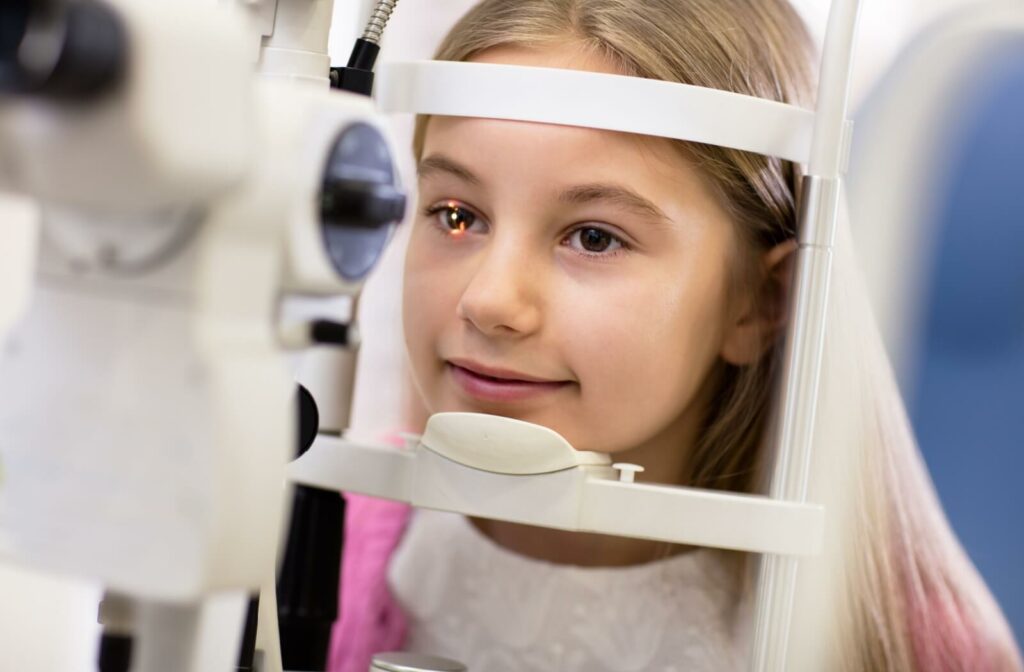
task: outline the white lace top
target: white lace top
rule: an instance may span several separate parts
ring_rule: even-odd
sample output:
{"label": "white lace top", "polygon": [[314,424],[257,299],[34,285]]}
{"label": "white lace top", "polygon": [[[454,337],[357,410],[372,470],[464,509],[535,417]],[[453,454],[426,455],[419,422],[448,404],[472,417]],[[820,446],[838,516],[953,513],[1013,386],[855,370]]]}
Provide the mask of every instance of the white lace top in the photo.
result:
{"label": "white lace top", "polygon": [[406,611],[410,625],[407,650],[452,658],[466,664],[471,672],[675,672],[740,670],[745,665],[750,611],[737,600],[737,590],[712,551],[700,550],[637,566],[620,568],[584,568],[535,560],[504,549],[477,531],[464,516],[418,509],[390,565],[388,579],[393,592]]}

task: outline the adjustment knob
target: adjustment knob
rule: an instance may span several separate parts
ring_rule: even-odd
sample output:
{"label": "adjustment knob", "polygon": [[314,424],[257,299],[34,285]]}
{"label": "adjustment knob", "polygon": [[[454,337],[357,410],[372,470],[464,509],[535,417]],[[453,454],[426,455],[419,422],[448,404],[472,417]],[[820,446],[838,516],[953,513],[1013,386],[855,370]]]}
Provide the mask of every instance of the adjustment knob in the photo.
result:
{"label": "adjustment knob", "polygon": [[321,211],[324,222],[330,222],[332,226],[348,226],[366,228],[376,228],[392,225],[401,220],[404,215],[406,203],[406,196],[393,185],[379,183],[346,179],[327,180],[322,195]]}
{"label": "adjustment knob", "polygon": [[324,171],[320,196],[320,221],[324,245],[335,271],[348,282],[361,282],[379,260],[394,227],[403,219],[407,200],[399,188],[398,176],[387,141],[379,130],[369,123],[352,123],[341,132],[333,145]]}

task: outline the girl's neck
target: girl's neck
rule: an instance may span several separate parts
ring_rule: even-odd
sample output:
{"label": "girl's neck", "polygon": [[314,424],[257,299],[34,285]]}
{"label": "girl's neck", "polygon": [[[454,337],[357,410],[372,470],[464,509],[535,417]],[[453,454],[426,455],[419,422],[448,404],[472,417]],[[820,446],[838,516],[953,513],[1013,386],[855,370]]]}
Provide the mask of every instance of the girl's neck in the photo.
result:
{"label": "girl's neck", "polygon": [[481,533],[503,548],[523,556],[556,564],[586,567],[621,567],[639,565],[693,550],[694,547],[672,545],[668,543],[542,528],[527,525],[475,518],[471,518],[470,522]]}

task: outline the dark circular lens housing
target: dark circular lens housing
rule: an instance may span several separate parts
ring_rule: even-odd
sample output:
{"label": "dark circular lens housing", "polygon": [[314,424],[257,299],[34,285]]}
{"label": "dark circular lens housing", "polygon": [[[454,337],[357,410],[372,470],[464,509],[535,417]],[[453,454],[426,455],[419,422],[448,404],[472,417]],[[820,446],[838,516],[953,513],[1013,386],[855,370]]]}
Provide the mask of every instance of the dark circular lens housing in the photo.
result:
{"label": "dark circular lens housing", "polygon": [[32,4],[27,0],[6,0],[0,4],[0,62],[5,63],[14,60],[28,27]]}
{"label": "dark circular lens housing", "polygon": [[405,195],[399,189],[397,172],[386,141],[380,131],[367,123],[355,123],[344,129],[334,143],[325,168],[320,205],[321,228],[327,253],[336,272],[349,283],[363,281],[380,258],[394,227],[403,218],[406,205]]}
{"label": "dark circular lens housing", "polygon": [[35,3],[24,0],[6,0],[0,3],[0,91],[7,92],[22,91],[25,86],[25,75],[19,61],[19,52],[29,30],[30,21]]}
{"label": "dark circular lens housing", "polygon": [[128,58],[128,36],[121,19],[109,6],[95,0],[1,0],[0,5],[0,93],[29,94],[64,100],[89,100],[116,88],[126,71]]}

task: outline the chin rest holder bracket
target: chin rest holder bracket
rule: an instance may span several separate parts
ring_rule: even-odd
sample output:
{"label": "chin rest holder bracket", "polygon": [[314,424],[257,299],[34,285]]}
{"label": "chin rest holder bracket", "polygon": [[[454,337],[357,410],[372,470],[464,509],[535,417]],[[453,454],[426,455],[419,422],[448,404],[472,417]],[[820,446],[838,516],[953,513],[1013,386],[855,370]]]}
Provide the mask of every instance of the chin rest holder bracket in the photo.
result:
{"label": "chin rest holder bracket", "polygon": [[619,480],[621,465],[613,466],[607,454],[577,451],[562,437],[548,428],[504,417],[467,413],[444,413],[431,416],[423,436],[410,438],[405,448],[371,445],[325,435],[320,435],[310,450],[290,465],[289,476],[294,482],[319,488],[356,493],[408,503],[414,506],[557,529],[604,534],[750,552],[797,556],[817,555],[821,549],[824,527],[824,508],[816,504],[792,502],[761,496]]}

